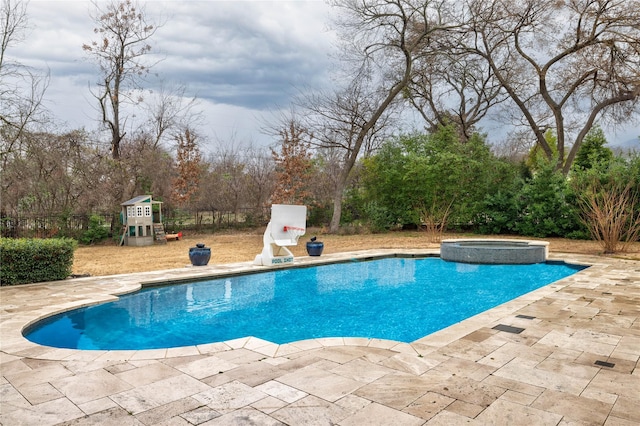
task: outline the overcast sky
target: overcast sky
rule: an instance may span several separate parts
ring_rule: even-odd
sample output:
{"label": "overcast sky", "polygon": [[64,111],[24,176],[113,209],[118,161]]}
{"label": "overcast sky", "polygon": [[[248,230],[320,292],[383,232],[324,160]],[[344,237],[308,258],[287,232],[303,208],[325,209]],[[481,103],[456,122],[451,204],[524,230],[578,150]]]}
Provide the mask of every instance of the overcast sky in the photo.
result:
{"label": "overcast sky", "polygon": [[[168,85],[184,84],[188,94],[200,98],[199,109],[203,111],[207,132],[210,137],[224,140],[233,137],[238,142],[252,141],[262,145],[270,141],[260,130],[273,111],[289,106],[291,98],[305,87],[323,87],[329,83],[330,58],[333,39],[327,25],[329,8],[323,0],[263,1],[226,1],[208,0],[154,1],[143,2],[149,20],[162,24],[152,39],[153,53],[162,59],[151,70]],[[96,102],[88,88],[97,81],[99,74],[82,49],[82,45],[96,39],[93,30],[96,26],[89,14],[96,10],[90,1],[73,0],[31,0],[28,7],[29,32],[23,42],[9,51],[9,56],[27,65],[50,71],[50,84],[46,94],[46,105],[53,113],[55,118],[71,128],[85,127],[89,129],[97,128]]]}
{"label": "overcast sky", "polygon": [[[212,145],[216,140],[267,145],[273,141],[260,130],[278,108],[288,109],[291,100],[301,89],[327,87],[330,83],[330,56],[333,46],[333,33],[328,30],[329,8],[323,0],[228,1],[208,0],[182,0],[166,1],[148,0],[142,3],[150,20],[162,24],[152,39],[153,53],[163,59],[151,69],[168,85],[184,84],[188,95],[198,97],[205,121],[202,126]],[[81,46],[96,39],[93,30],[96,25],[89,15],[96,10],[88,0],[31,0],[28,9],[30,30],[22,43],[9,51],[10,57],[38,69],[48,69],[51,80],[46,96],[46,105],[57,119],[71,129],[82,127],[92,130],[97,128],[96,100],[90,94],[89,87],[97,81],[99,75],[94,65],[88,60]],[[640,125],[622,127],[618,132],[606,131],[609,142],[613,144],[633,140],[637,142]],[[493,137],[505,127],[483,128]],[[98,0],[103,6],[106,0]]]}

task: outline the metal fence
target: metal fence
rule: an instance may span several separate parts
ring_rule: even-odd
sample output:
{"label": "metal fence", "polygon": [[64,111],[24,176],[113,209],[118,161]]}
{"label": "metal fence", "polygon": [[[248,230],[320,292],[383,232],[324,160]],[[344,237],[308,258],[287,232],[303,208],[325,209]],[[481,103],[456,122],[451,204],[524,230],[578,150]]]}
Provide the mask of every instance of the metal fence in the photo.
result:
{"label": "metal fence", "polygon": [[[7,215],[0,218],[0,233],[1,237],[18,238],[45,238],[62,237],[79,238],[89,230],[91,216],[99,218],[100,225],[108,229],[110,236],[117,236],[121,232],[122,226],[119,214],[109,213],[92,213],[94,214],[72,215],[59,214],[47,215]],[[206,212],[187,212],[181,211],[164,213],[162,221],[167,232],[177,232],[183,230],[190,230],[200,232],[213,232],[220,229],[234,229],[264,226],[268,220],[269,214],[268,208],[251,209],[245,208],[235,212],[210,211]]]}
{"label": "metal fence", "polygon": [[266,225],[271,211],[267,208],[260,208],[256,209],[244,208],[234,212],[210,211],[188,212],[171,212],[163,215],[163,223],[167,232],[178,232],[182,230],[191,230],[207,232],[222,229],[232,229],[251,228]]}
{"label": "metal fence", "polygon": [[[15,215],[13,216],[3,216],[0,220],[0,235],[4,237],[19,238],[23,237],[34,238],[69,237],[76,238],[88,229],[89,223],[89,215]],[[99,215],[107,224],[111,222],[111,215]]]}

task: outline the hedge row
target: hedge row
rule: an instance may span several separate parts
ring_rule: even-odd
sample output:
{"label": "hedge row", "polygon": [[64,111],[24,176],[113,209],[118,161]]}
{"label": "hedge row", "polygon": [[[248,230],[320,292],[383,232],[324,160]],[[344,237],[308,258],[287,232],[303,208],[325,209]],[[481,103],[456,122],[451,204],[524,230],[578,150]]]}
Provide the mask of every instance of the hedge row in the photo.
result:
{"label": "hedge row", "polygon": [[77,241],[68,238],[52,239],[18,239],[0,238],[0,285],[5,286],[38,282],[60,280],[67,278],[71,274],[72,268],[74,251],[77,246]]}

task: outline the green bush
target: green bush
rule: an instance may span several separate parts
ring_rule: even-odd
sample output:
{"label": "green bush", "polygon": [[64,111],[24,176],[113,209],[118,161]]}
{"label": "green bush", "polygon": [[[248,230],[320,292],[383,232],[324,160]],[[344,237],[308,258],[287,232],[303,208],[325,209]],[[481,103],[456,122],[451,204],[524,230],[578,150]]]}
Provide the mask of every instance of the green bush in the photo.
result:
{"label": "green bush", "polygon": [[510,190],[518,174],[518,167],[494,157],[483,135],[475,133],[469,140],[461,141],[455,128],[447,125],[430,134],[415,134],[403,135],[384,143],[377,153],[363,161],[362,183],[363,187],[363,205],[367,206],[366,213],[373,229],[381,230],[410,225],[420,227],[431,222],[440,226],[448,223],[469,226],[478,218],[487,221],[491,219],[481,217],[486,197],[497,192]]}
{"label": "green bush", "polygon": [[368,218],[368,223],[371,231],[375,233],[387,231],[398,225],[397,221],[386,207],[374,201],[372,201],[365,206],[365,211]]}
{"label": "green bush", "polygon": [[487,194],[483,203],[481,213],[477,214],[474,223],[479,234],[512,234],[515,230],[515,224],[518,217],[518,207],[516,203],[516,191],[499,191],[494,194]]}
{"label": "green bush", "polygon": [[321,205],[315,204],[308,207],[308,211],[307,226],[320,227],[329,224],[331,220],[332,210],[332,205]]}
{"label": "green bush", "polygon": [[548,237],[565,237],[569,235],[575,236],[585,229],[581,223],[575,195],[568,186],[568,182],[561,172],[555,170],[553,162],[544,162],[528,182],[526,182],[519,194],[517,201],[519,216],[515,224],[515,229],[519,235],[543,238]]}
{"label": "green bush", "polygon": [[109,229],[104,226],[104,221],[102,217],[95,215],[91,215],[89,219],[88,228],[85,232],[81,235],[80,240],[81,243],[87,245],[104,240],[109,237]]}
{"label": "green bush", "polygon": [[0,285],[4,286],[66,279],[70,275],[72,268],[74,251],[78,244],[75,240],[66,238],[54,239],[16,239],[0,238]]}

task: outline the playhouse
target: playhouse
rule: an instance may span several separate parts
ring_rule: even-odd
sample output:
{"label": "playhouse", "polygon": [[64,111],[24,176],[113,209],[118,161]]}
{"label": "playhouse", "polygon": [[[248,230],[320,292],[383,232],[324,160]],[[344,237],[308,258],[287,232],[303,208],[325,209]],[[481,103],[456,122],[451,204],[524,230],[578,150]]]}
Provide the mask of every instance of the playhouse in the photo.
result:
{"label": "playhouse", "polygon": [[154,201],[150,195],[138,196],[122,203],[121,219],[123,226],[120,245],[135,246],[144,246],[153,245],[155,241],[166,243],[166,238],[162,222],[161,206],[162,202]]}

